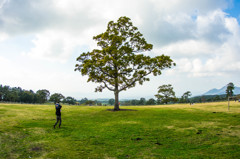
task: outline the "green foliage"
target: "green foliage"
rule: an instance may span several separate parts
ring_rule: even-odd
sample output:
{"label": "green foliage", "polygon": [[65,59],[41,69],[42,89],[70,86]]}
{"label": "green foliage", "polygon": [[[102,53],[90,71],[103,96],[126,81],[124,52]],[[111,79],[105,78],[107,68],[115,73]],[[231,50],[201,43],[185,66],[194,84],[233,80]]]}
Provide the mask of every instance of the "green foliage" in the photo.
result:
{"label": "green foliage", "polygon": [[166,104],[172,101],[173,102],[177,100],[176,96],[175,95],[175,91],[174,93],[173,88],[171,84],[167,84],[169,85],[165,85],[159,86],[158,90],[158,94],[157,94],[154,96],[158,99],[158,103],[160,104],[164,103]]}
{"label": "green foliage", "polygon": [[36,103],[37,99],[36,100],[36,96],[32,90],[28,91],[24,90],[25,91],[21,92],[20,101],[22,101],[24,103],[29,103],[27,102],[32,103]]}
{"label": "green foliage", "polygon": [[83,98],[78,102],[81,104],[83,104],[87,102],[89,100],[86,98],[87,97]]}
{"label": "green foliage", "polygon": [[135,99],[129,100],[124,100],[120,101],[121,105],[127,106],[132,105],[146,105],[147,102],[145,98],[140,98],[139,100]]}
{"label": "green foliage", "polygon": [[[0,85],[0,101],[9,102],[24,102],[22,101],[21,100],[21,99],[24,94],[24,90],[23,90],[19,87],[15,87],[11,88],[10,86],[4,86]],[[32,101],[33,100],[29,101],[26,102],[30,103],[34,103],[36,101]]]}
{"label": "green foliage", "polygon": [[[39,90],[35,93],[31,90],[25,90],[20,87],[16,87],[4,86],[0,85],[0,101],[5,102],[9,102],[28,103],[38,103],[42,104],[47,102],[49,98],[50,94],[50,92],[49,91],[45,89]],[[56,93],[51,96],[51,100],[49,100],[54,102],[64,100],[65,103],[72,104],[76,104],[76,99],[75,99],[72,97],[66,97],[68,98],[64,99],[64,96],[58,93]]]}
{"label": "green foliage", "polygon": [[91,106],[95,105],[96,103],[96,102],[92,100],[88,100],[88,102],[87,100],[85,104]]}
{"label": "green foliage", "polygon": [[112,98],[113,99],[109,99],[108,103],[111,105],[114,105],[114,99]]}
{"label": "green foliage", "polygon": [[[197,96],[189,98],[189,101],[192,103],[200,103],[209,102],[213,102],[226,101],[226,95],[206,95],[202,96]],[[180,98],[179,100],[181,103],[182,99],[182,98]]]}
{"label": "green foliage", "polygon": [[186,103],[190,102],[189,97],[192,95],[190,91],[188,91],[184,93],[179,101],[181,103]]}
{"label": "green foliage", "polygon": [[63,99],[63,103],[71,104],[72,105],[76,104],[77,100],[72,97],[69,96]]}
{"label": "green foliage", "polygon": [[150,98],[146,103],[146,105],[155,105],[156,104],[156,100],[152,98]]}
{"label": "green foliage", "polygon": [[144,98],[140,98],[139,105],[145,105],[146,101],[146,99]]}
{"label": "green foliage", "polygon": [[106,88],[115,93],[115,110],[119,109],[118,106],[118,94],[122,91],[134,87],[138,82],[141,86],[145,81],[151,80],[146,75],[153,74],[154,76],[161,75],[161,70],[167,68],[171,68],[175,63],[171,60],[169,56],[162,55],[151,58],[150,56],[145,56],[141,53],[143,52],[152,50],[153,46],[152,44],[147,43],[142,34],[138,30],[138,28],[133,25],[129,18],[125,17],[120,17],[116,23],[112,21],[108,22],[107,30],[103,33],[92,38],[97,41],[97,45],[102,49],[95,49],[91,52],[83,53],[76,59],[80,63],[76,65],[75,70],[80,71],[83,76],[86,75],[88,76],[88,83],[89,81],[101,84],[94,90],[100,92]]}
{"label": "green foliage", "polygon": [[226,92],[227,96],[228,97],[232,97],[234,88],[234,85],[231,81],[227,86]]}
{"label": "green foliage", "polygon": [[48,90],[44,89],[42,90],[38,90],[36,93],[38,97],[38,101],[39,103],[43,103],[47,102],[48,99],[50,95],[50,92]]}
{"label": "green foliage", "polygon": [[58,93],[53,93],[55,94],[52,94],[49,100],[50,101],[54,102],[55,103],[60,102],[65,98],[62,94]]}
{"label": "green foliage", "polygon": [[0,101],[7,102],[13,102],[30,103],[38,103],[39,101],[40,100],[38,95],[33,92],[35,91],[29,90],[23,90],[23,89],[19,87],[15,87],[5,86],[0,85]]}

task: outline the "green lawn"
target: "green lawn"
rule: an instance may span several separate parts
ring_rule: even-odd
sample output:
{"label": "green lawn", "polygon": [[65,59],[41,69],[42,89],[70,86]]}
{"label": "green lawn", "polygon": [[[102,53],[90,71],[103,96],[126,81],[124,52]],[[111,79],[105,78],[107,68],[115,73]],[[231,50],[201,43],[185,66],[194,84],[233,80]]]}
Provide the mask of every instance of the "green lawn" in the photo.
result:
{"label": "green lawn", "polygon": [[54,106],[38,105],[26,105],[0,104],[0,158],[68,158],[161,158],[240,158],[240,103],[231,102],[231,108],[229,112],[227,109],[227,102],[221,103],[216,103],[196,104],[192,106],[183,104],[162,106],[120,107],[123,109],[131,109],[128,111],[120,111],[118,112],[108,111],[111,107],[94,107],[72,106],[63,106],[62,113],[62,128],[52,129],[55,122],[55,113]]}

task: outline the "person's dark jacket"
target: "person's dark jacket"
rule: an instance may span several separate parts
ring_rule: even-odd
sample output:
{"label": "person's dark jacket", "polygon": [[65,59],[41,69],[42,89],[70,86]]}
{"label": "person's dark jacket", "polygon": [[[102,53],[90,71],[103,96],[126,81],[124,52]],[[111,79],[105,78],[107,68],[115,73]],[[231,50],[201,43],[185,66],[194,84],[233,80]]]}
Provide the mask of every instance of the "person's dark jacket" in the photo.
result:
{"label": "person's dark jacket", "polygon": [[56,114],[57,116],[61,116],[61,110],[62,106],[60,104],[56,104]]}

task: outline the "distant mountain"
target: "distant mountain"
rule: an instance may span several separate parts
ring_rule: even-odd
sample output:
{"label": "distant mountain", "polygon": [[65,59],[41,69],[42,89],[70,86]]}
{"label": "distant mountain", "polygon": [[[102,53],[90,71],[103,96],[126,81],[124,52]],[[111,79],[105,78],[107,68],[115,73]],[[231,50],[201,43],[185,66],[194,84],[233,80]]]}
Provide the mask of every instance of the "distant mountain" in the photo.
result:
{"label": "distant mountain", "polygon": [[[220,89],[215,89],[217,88],[212,89],[202,95],[221,95],[226,94],[226,92],[227,86],[225,86]],[[240,94],[240,87],[235,87],[233,91],[234,93],[234,95],[236,95]]]}

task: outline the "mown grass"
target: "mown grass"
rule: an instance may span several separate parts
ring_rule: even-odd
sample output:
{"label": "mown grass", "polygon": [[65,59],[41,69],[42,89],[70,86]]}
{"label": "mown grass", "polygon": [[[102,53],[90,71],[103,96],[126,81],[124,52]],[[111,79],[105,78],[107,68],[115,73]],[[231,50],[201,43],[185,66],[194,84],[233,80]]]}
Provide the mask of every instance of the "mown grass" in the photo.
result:
{"label": "mown grass", "polygon": [[62,128],[52,129],[55,122],[55,113],[54,106],[38,105],[22,105],[0,104],[0,158],[80,158],[239,158],[240,154],[240,103],[236,102],[231,102],[231,108],[229,112],[227,109],[227,102],[220,103],[214,103],[196,104],[192,106],[183,104],[162,106],[121,107],[121,108],[133,110],[131,111],[121,111],[117,112],[107,111],[113,107],[94,107],[72,106],[63,106],[62,113]]}

